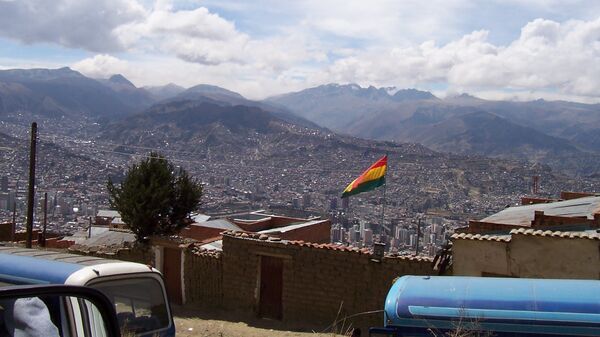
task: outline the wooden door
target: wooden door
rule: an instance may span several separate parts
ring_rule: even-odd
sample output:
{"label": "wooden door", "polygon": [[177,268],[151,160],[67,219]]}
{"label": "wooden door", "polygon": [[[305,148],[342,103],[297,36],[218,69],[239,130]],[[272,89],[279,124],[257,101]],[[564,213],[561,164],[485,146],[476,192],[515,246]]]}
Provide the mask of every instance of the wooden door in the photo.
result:
{"label": "wooden door", "polygon": [[282,317],[282,299],[283,277],[283,260],[280,258],[265,256],[261,256],[260,283],[260,292],[259,317],[278,319],[279,321]]}
{"label": "wooden door", "polygon": [[181,281],[181,250],[170,248],[164,247],[163,268],[163,275],[165,279],[165,284],[168,296],[171,303],[182,304]]}

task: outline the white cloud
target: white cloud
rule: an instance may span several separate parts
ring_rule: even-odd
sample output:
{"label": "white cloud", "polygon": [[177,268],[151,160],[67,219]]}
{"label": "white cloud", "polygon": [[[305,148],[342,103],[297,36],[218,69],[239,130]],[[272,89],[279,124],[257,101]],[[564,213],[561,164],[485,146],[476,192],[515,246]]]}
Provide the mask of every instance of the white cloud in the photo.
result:
{"label": "white cloud", "polygon": [[192,10],[173,11],[170,7],[163,4],[149,13],[144,19],[120,26],[115,31],[123,44],[135,48],[146,48],[150,46],[161,52],[175,55],[187,61],[213,65],[225,62],[241,62],[244,48],[250,37],[237,31],[234,24],[224,19],[202,7]]}
{"label": "white cloud", "polygon": [[115,74],[125,74],[129,77],[135,77],[135,68],[128,62],[106,54],[98,54],[93,57],[82,60],[72,65],[72,68],[91,78],[107,78]]}
{"label": "white cloud", "polygon": [[[396,1],[384,0],[376,2],[333,0],[328,1],[308,0],[292,2],[265,0],[250,4],[227,0],[220,0],[212,7],[210,1],[187,0],[183,2],[139,0],[59,0],[55,1],[32,0],[10,2],[0,1],[0,35],[28,43],[49,42],[67,47],[93,51],[99,54],[72,65],[78,70],[93,77],[104,77],[121,72],[137,84],[162,84],[174,82],[184,85],[203,83],[220,85],[254,98],[331,82],[354,82],[365,85],[427,88],[441,84],[447,91],[479,93],[492,96],[505,92],[516,97],[568,97],[579,100],[599,99],[600,85],[600,12],[592,19],[570,20],[529,19],[521,21],[509,38],[498,42],[496,28],[502,25],[496,22],[492,27],[466,27],[469,13],[481,13],[492,18],[493,6],[486,8],[467,0]],[[515,12],[555,13],[562,10],[564,16],[574,13],[571,7],[591,9],[585,14],[590,16],[600,5],[584,6],[582,0],[570,0],[569,5],[561,7],[559,0],[538,0],[530,2],[496,0],[492,5],[515,7]],[[225,14],[220,14],[209,8],[221,8]]]}
{"label": "white cloud", "polygon": [[570,96],[576,99],[584,99],[588,97],[597,97],[600,90],[600,19],[589,21],[569,21],[562,23],[547,20],[537,19],[524,26],[519,37],[507,46],[494,45],[488,41],[489,31],[476,31],[444,45],[437,45],[433,40],[416,46],[359,52],[355,55],[338,60],[329,67],[325,73],[314,75],[314,82],[321,82],[329,78],[342,82],[355,82],[367,84],[411,86],[421,86],[428,83],[442,82],[447,84],[451,90],[459,92],[475,92],[496,89],[504,89],[511,91],[536,92],[543,96],[556,90],[555,96]]}
{"label": "white cloud", "polygon": [[22,41],[26,43],[48,42],[71,48],[81,48],[93,51],[111,51],[122,50],[122,46],[113,34],[113,30],[121,25],[143,17],[145,12],[142,6],[134,0],[62,0],[58,1],[34,0],[27,1],[0,1],[0,36]]}

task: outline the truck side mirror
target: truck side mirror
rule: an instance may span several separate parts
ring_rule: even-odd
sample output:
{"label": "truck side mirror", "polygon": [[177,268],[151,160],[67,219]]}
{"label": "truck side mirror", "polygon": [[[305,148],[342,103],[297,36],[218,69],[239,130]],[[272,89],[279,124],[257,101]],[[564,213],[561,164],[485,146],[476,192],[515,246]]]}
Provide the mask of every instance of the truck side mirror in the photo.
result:
{"label": "truck side mirror", "polygon": [[90,336],[117,337],[121,336],[114,306],[104,294],[97,290],[85,287],[61,285],[28,285],[26,286],[12,286],[0,288],[0,335],[17,335],[57,337],[68,336]]}

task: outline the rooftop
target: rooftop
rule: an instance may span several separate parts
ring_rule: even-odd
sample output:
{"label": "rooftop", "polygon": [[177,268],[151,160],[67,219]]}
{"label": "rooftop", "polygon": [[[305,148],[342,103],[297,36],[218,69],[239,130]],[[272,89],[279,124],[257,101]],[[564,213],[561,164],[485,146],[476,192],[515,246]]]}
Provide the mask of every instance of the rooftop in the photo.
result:
{"label": "rooftop", "polygon": [[198,226],[211,228],[215,228],[225,230],[229,230],[242,231],[242,229],[236,225],[225,219],[217,219],[213,220],[210,220],[202,222],[193,223],[189,226]]}
{"label": "rooftop", "polygon": [[576,231],[561,231],[539,230],[528,228],[518,228],[510,231],[510,234],[506,235],[493,235],[471,234],[467,233],[453,234],[451,237],[452,240],[470,240],[487,241],[510,242],[514,235],[522,235],[544,237],[549,237],[567,239],[581,239],[600,240],[600,234],[596,230]]}
{"label": "rooftop", "polygon": [[101,217],[107,217],[111,218],[120,217],[120,215],[118,211],[112,210],[98,210],[96,216]]}
{"label": "rooftop", "polygon": [[512,207],[507,208],[480,221],[482,222],[504,224],[518,226],[530,226],[535,216],[535,211],[543,211],[545,215],[592,219],[594,218],[594,214],[600,211],[600,196],[586,197],[549,203],[545,203]]}
{"label": "rooftop", "polygon": [[286,226],[269,229],[261,231],[257,232],[261,234],[278,233],[283,233],[301,228],[307,227],[327,221],[328,220],[319,219],[315,219],[317,220],[312,220],[304,222],[297,222]]}

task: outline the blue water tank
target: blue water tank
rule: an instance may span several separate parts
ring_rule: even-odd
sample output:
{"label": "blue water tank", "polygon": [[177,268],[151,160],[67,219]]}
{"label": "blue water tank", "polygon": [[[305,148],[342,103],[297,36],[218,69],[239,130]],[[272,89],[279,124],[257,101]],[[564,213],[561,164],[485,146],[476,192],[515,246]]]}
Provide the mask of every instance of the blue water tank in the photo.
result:
{"label": "blue water tank", "polygon": [[396,281],[389,291],[385,304],[385,328],[408,329],[438,329],[442,331],[457,329],[490,331],[498,333],[507,332],[522,334],[574,336],[600,336],[600,281],[592,280],[563,280],[539,279],[425,276],[403,276]]}

